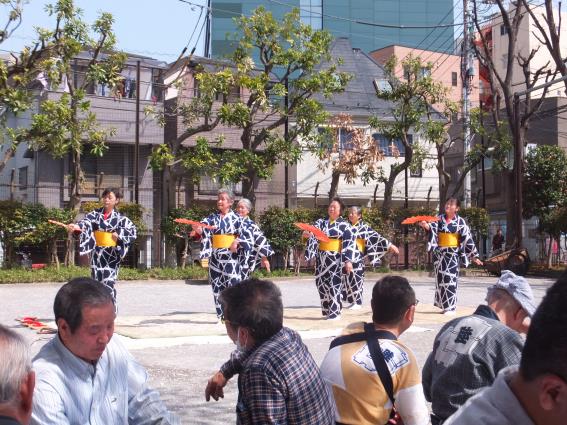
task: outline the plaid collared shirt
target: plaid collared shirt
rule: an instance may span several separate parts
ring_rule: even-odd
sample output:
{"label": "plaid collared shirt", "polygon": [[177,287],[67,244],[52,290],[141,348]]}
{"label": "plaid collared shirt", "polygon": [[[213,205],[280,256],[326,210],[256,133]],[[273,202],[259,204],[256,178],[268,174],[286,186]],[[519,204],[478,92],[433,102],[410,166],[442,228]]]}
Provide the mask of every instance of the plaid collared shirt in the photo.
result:
{"label": "plaid collared shirt", "polygon": [[296,331],[284,327],[278,333],[255,349],[244,362],[238,381],[239,393],[236,411],[239,424],[315,424],[319,425],[334,424],[334,416],[333,409],[327,389],[314,360]]}

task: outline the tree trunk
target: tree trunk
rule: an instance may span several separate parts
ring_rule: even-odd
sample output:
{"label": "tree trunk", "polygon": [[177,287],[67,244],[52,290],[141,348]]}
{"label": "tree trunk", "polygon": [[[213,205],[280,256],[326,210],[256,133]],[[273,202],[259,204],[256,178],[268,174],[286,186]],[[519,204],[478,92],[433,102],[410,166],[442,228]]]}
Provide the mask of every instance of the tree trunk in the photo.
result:
{"label": "tree trunk", "polygon": [[391,177],[385,182],[384,191],[384,197],[382,207],[382,213],[386,216],[389,214],[392,206],[392,204],[393,186],[395,181],[395,175],[393,180]]}
{"label": "tree trunk", "polygon": [[514,175],[512,171],[503,171],[503,177],[508,185],[508,189],[506,195],[506,216],[507,220],[506,235],[506,249],[511,249],[517,247],[517,241],[515,233],[516,225],[515,203],[514,182]]}
{"label": "tree trunk", "polygon": [[186,267],[188,255],[189,241],[189,239],[187,233],[185,233],[183,238],[183,242],[184,244],[183,249],[181,255],[180,267],[183,269],[187,268]]}
{"label": "tree trunk", "polygon": [[3,171],[9,161],[13,158],[15,153],[15,149],[12,149],[12,147],[8,147],[6,151],[5,150],[4,155],[0,163],[0,173]]}
{"label": "tree trunk", "polygon": [[[168,217],[171,211],[176,208],[176,178],[170,166],[166,166],[162,173],[162,217]],[[175,241],[166,235],[164,235],[165,241],[164,263],[168,267],[177,267],[176,245]]]}
{"label": "tree trunk", "polygon": [[[81,194],[83,175],[80,162],[81,154],[77,149],[71,153],[71,162],[70,166],[71,170],[69,193],[69,203],[68,208],[74,211],[74,217],[76,218],[80,210],[81,198]],[[68,237],[67,252],[64,265],[69,266],[75,265],[75,237],[73,233],[69,233]]]}
{"label": "tree trunk", "polygon": [[553,263],[552,258],[553,260],[553,248],[554,238],[550,233],[549,236],[549,243],[547,255],[547,266],[549,270],[552,267]]}
{"label": "tree trunk", "polygon": [[255,193],[257,178],[257,174],[254,169],[249,168],[244,179],[242,181],[242,197],[249,199],[253,207],[255,207],[256,201],[256,197]]}
{"label": "tree trunk", "polygon": [[332,199],[337,196],[339,181],[341,173],[333,170],[330,188],[328,196],[329,202],[330,204],[331,199]]}

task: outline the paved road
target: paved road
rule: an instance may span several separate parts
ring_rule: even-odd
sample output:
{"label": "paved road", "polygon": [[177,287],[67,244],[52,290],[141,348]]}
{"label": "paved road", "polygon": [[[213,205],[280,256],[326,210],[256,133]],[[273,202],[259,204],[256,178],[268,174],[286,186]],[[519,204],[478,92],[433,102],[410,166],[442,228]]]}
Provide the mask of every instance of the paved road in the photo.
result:
{"label": "paved road", "polygon": [[[153,281],[149,282],[119,282],[118,287],[119,317],[117,322],[134,321],[136,330],[143,326],[147,334],[141,333],[138,339],[125,339],[135,357],[148,369],[152,385],[159,390],[168,406],[179,414],[183,424],[226,424],[235,422],[234,409],[237,391],[236,382],[230,382],[226,390],[226,398],[218,402],[204,402],[204,387],[208,378],[228,356],[234,346],[224,334],[223,326],[214,324],[214,312],[210,290],[207,285],[177,281]],[[38,335],[27,329],[19,328],[14,318],[26,315],[34,315],[46,320],[52,320],[52,301],[61,284],[0,284],[0,323],[14,327],[30,341],[33,351],[37,352],[50,336]],[[317,293],[312,279],[277,280],[282,292],[286,312],[312,311],[316,317],[319,305]],[[421,366],[424,363],[436,332],[441,325],[442,316],[436,314],[424,315],[414,330],[403,335],[401,339],[413,349]],[[464,307],[461,311],[468,311],[483,301],[486,293],[486,287],[495,282],[497,278],[487,277],[467,277],[461,279],[459,294],[459,305]],[[408,274],[408,278],[415,290],[421,307],[430,310],[433,297],[433,279],[426,275]],[[323,331],[305,332],[304,339],[316,361],[320,363],[328,347],[333,331],[328,328]],[[195,323],[201,323],[199,336],[191,336],[194,331],[186,331],[186,335],[166,338],[156,338],[162,332],[183,329],[186,322],[187,328],[196,329]],[[536,298],[541,299],[552,280],[534,278],[530,279]],[[372,285],[379,275],[367,278],[366,294],[370,294]],[[306,326],[325,324],[311,317],[305,317]],[[369,308],[369,297],[365,296],[365,307]],[[200,320],[191,320],[186,317],[196,317]],[[342,323],[335,322],[338,328]]]}

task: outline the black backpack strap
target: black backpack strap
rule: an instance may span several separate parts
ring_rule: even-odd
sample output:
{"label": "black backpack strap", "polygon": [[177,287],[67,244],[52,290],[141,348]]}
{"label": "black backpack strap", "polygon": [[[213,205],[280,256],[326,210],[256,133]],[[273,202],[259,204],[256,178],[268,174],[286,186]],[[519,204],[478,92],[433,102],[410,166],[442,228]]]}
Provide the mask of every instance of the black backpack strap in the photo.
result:
{"label": "black backpack strap", "polygon": [[355,333],[353,334],[345,335],[337,337],[333,339],[330,345],[329,350],[337,346],[339,346],[345,344],[364,341],[366,340],[366,334],[364,333]]}
{"label": "black backpack strap", "polygon": [[[368,337],[366,332],[352,334],[339,336],[332,340],[330,345],[329,350],[337,346],[345,344],[357,342],[366,341]],[[391,339],[395,340],[397,338],[391,332],[380,330],[375,330],[372,325],[372,331],[375,338],[386,339]]]}
{"label": "black backpack strap", "polygon": [[[391,401],[393,406],[395,401],[394,394],[393,381],[378,341],[376,334],[380,332],[375,330],[373,323],[365,323],[364,327],[367,339],[368,348],[377,372],[387,394]],[[387,339],[396,339],[394,335],[389,332],[387,332],[391,337]]]}

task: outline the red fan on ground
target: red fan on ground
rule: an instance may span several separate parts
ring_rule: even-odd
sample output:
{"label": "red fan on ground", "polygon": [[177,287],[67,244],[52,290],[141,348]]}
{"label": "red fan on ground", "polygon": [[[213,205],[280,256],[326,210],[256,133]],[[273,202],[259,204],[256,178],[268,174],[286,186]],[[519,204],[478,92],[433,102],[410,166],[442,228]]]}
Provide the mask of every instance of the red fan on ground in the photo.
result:
{"label": "red fan on ground", "polygon": [[324,232],[312,225],[305,223],[304,223],[297,222],[293,224],[300,229],[309,232],[313,234],[316,239],[323,242],[328,242],[330,239]]}
{"label": "red fan on ground", "polygon": [[213,230],[211,229],[216,229],[216,226],[209,225],[196,221],[182,218],[178,218],[173,220],[176,222],[182,224],[194,225],[199,226],[203,228]]}
{"label": "red fan on ground", "polygon": [[415,224],[422,221],[429,222],[435,222],[439,220],[439,218],[435,216],[423,215],[418,215],[420,216],[415,216],[409,217],[405,219],[400,223],[403,224]]}

